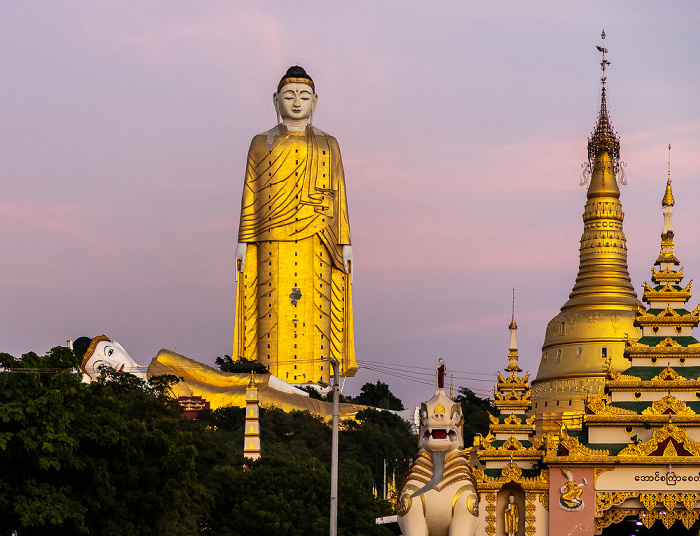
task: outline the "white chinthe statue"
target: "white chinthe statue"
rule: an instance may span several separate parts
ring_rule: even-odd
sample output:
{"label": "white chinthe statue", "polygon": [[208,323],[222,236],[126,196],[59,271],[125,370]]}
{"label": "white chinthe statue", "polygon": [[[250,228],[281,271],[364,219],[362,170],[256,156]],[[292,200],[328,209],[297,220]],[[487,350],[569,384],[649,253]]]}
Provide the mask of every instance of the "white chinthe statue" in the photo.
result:
{"label": "white chinthe statue", "polygon": [[434,397],[421,405],[420,416],[419,441],[420,449],[403,480],[398,499],[398,522],[404,536],[473,536],[478,526],[478,498],[475,481],[467,456],[463,450],[463,418],[461,406],[445,394],[444,389],[444,362],[438,368],[438,387]]}

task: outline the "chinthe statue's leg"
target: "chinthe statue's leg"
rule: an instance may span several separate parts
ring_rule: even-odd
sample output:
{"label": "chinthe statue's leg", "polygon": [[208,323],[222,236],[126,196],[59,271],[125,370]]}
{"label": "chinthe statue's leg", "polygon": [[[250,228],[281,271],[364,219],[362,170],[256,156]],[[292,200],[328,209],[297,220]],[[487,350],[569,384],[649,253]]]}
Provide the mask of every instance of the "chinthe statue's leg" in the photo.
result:
{"label": "chinthe statue's leg", "polygon": [[403,536],[429,536],[429,531],[427,523],[419,504],[419,508],[415,508],[410,511],[404,516],[399,518],[399,524]]}
{"label": "chinthe statue's leg", "polygon": [[452,521],[450,525],[449,536],[473,536],[477,530],[478,524],[478,503],[476,495],[473,491],[468,493],[462,493],[454,504]]}
{"label": "chinthe statue's leg", "polygon": [[398,519],[398,523],[403,536],[429,536],[429,531],[425,516],[425,496],[421,496],[412,500],[411,494],[419,489],[417,485],[406,485],[401,491],[397,505]]}

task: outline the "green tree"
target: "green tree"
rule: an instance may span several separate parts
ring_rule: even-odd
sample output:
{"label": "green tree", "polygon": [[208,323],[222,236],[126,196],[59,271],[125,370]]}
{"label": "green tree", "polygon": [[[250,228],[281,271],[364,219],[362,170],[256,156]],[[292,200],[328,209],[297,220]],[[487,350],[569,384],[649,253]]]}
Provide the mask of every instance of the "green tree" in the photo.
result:
{"label": "green tree", "polygon": [[478,434],[487,435],[489,430],[489,414],[495,414],[496,411],[491,400],[487,398],[481,398],[475,395],[473,391],[465,387],[458,388],[458,395],[454,397],[455,402],[461,403],[464,419],[464,425],[463,434],[465,446],[468,447],[473,443],[474,436]]}
{"label": "green tree", "polygon": [[166,395],[170,381],[155,381],[151,386],[131,374],[109,371],[98,382],[83,384],[79,373],[74,372],[78,361],[70,350],[58,347],[42,357],[30,352],[17,359],[7,354],[0,354],[0,363],[5,370],[0,375],[0,501],[0,532],[9,533],[14,530],[23,535],[64,534],[142,535],[149,534],[191,534],[199,530],[199,520],[206,517],[212,497],[198,481],[195,469],[196,450],[192,437],[201,431],[201,425],[183,420],[178,404]]}
{"label": "green tree", "polygon": [[366,383],[361,388],[360,394],[351,400],[355,403],[378,408],[393,410],[401,410],[405,409],[400,399],[391,392],[388,385],[378,380],[376,384]]}

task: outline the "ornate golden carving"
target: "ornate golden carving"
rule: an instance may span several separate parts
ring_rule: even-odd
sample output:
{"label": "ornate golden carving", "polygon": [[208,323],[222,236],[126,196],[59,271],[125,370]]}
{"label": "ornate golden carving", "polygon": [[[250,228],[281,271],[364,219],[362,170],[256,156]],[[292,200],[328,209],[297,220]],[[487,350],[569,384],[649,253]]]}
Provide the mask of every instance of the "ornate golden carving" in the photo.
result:
{"label": "ornate golden carving", "polygon": [[486,507],[487,515],[485,519],[487,524],[485,528],[486,533],[491,536],[496,532],[495,524],[496,520],[496,514],[495,516],[496,508],[495,502],[496,500],[496,492],[490,492],[486,494],[487,505]]}
{"label": "ornate golden carving", "polygon": [[[478,517],[478,497],[475,493],[471,493],[467,498],[467,505],[468,510],[473,516]],[[453,498],[452,503],[452,516],[454,517],[455,508],[456,504],[463,492],[475,492],[475,486],[471,484],[464,486],[460,487]]]}
{"label": "ornate golden carving", "polygon": [[662,382],[664,383],[677,380],[686,381],[686,379],[679,375],[674,369],[668,366],[656,376],[651,379],[650,382]]}
{"label": "ornate golden carving", "polygon": [[397,513],[400,518],[406,515],[410,509],[412,505],[412,501],[411,497],[412,493],[418,490],[418,486],[408,484],[402,488],[402,492],[397,502]]}
{"label": "ornate golden carving", "polygon": [[679,342],[674,339],[673,340],[671,337],[667,337],[657,345],[656,344],[657,348],[676,348],[682,345]]}
{"label": "ornate golden carving", "polygon": [[636,515],[637,510],[631,509],[615,509],[613,510],[608,510],[604,512],[602,517],[595,519],[595,534],[597,535],[602,534],[602,530],[612,524],[618,523],[630,515]]}
{"label": "ornate golden carving", "polygon": [[590,397],[587,401],[587,409],[596,415],[638,415],[635,411],[607,405],[607,397],[604,395],[594,397]]}
{"label": "ornate golden carving", "polygon": [[676,399],[673,395],[667,395],[661,399],[653,402],[652,406],[643,410],[641,415],[659,415],[671,413],[675,415],[687,416],[696,415],[696,413],[690,408],[687,405],[684,401]]}
{"label": "ornate golden carving", "polygon": [[535,494],[526,492],[526,508],[525,506],[526,514],[525,518],[526,522],[526,526],[525,531],[528,536],[532,536],[536,531],[536,517],[534,514],[536,510],[535,499]]}
{"label": "ornate golden carving", "polygon": [[577,459],[583,459],[591,457],[605,456],[605,457],[609,456],[609,451],[604,449],[598,450],[592,449],[581,444],[577,438],[568,435],[566,428],[563,428],[559,435],[559,439],[560,451],[563,447],[568,453],[562,455]]}
{"label": "ornate golden carving", "polygon": [[679,497],[676,493],[662,493],[661,496],[661,501],[664,505],[667,510],[673,510],[675,507]]}
{"label": "ornate golden carving", "polygon": [[674,442],[673,453],[669,455],[673,457],[678,457],[677,446],[680,446],[692,456],[700,456],[700,443],[689,438],[686,430],[672,423],[668,423],[662,427],[654,430],[650,440],[634,445],[629,445],[619,452],[618,457],[623,458],[629,457],[633,458],[650,456],[659,449],[660,444],[664,441],[669,438]]}
{"label": "ornate golden carving", "polygon": [[640,501],[648,511],[652,511],[660,499],[660,494],[656,493],[642,493],[638,496]]}
{"label": "ornate golden carving", "polygon": [[637,492],[606,492],[604,493],[596,493],[596,517],[600,517],[605,510],[609,510],[613,506],[618,505],[625,501],[628,497],[636,497],[640,494]]}
{"label": "ornate golden carving", "polygon": [[547,511],[549,510],[549,494],[546,492],[539,494],[539,500],[540,502]]}
{"label": "ornate golden carving", "polygon": [[683,512],[679,512],[675,513],[677,519],[680,519],[686,528],[686,529],[690,530],[690,529],[694,524],[697,521],[699,513],[697,512],[685,511]]}
{"label": "ornate golden carving", "polygon": [[674,326],[678,325],[683,326],[697,326],[700,321],[699,314],[700,310],[696,309],[688,314],[682,315],[669,306],[663,311],[656,315],[645,313],[647,312],[638,313],[636,321],[641,326]]}
{"label": "ornate golden carving", "polygon": [[614,469],[613,467],[598,467],[594,469],[594,488],[597,487],[597,481],[599,476],[605,472],[610,471]]}
{"label": "ornate golden carving", "polygon": [[647,528],[650,528],[657,520],[661,520],[664,525],[668,530],[677,520],[680,520],[688,530],[698,519],[699,512],[683,510],[678,511],[642,511],[639,513],[639,517]]}
{"label": "ornate golden carving", "polygon": [[680,499],[683,503],[685,507],[688,511],[692,511],[695,507],[695,505],[700,498],[700,493],[688,493],[686,492],[681,494]]}
{"label": "ornate golden carving", "polygon": [[501,476],[497,477],[486,476],[483,470],[479,469],[474,469],[473,474],[477,482],[477,489],[480,491],[487,491],[498,490],[505,484],[512,482],[519,484],[525,491],[547,491],[549,488],[549,474],[547,469],[543,469],[538,476],[529,478],[522,475],[522,471],[518,465],[512,461],[501,470]]}
{"label": "ornate golden carving", "polygon": [[471,515],[475,517],[479,517],[479,508],[478,510],[479,502],[477,494],[470,494],[467,499],[467,508]]}

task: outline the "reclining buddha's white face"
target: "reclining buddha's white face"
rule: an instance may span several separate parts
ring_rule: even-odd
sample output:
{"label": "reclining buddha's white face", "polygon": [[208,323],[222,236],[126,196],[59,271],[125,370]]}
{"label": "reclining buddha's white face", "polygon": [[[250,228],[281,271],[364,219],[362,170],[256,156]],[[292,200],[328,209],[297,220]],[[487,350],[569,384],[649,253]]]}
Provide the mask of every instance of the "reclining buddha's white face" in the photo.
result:
{"label": "reclining buddha's white face", "polygon": [[433,398],[426,402],[421,404],[419,437],[420,446],[428,451],[450,451],[463,448],[463,418],[461,406],[448,397],[442,390],[438,390]]}
{"label": "reclining buddha's white face", "polygon": [[100,375],[100,367],[106,366],[118,371],[129,372],[145,379],[146,375],[146,368],[137,364],[120,344],[102,335],[93,339],[83,359],[81,369],[84,374],[84,381],[89,382],[96,380]]}

